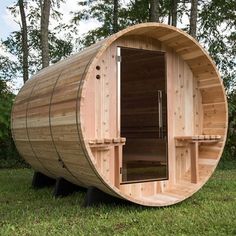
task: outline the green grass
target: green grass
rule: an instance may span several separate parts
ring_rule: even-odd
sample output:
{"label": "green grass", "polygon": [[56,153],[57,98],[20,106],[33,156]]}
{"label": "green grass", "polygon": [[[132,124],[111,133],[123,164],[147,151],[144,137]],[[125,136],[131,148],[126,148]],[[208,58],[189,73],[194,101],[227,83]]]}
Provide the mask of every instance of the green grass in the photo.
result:
{"label": "green grass", "polygon": [[56,199],[52,197],[52,188],[47,188],[39,190],[34,190],[30,188],[33,171],[29,169],[6,169],[0,170],[0,235],[81,235],[190,235],[236,235],[236,163],[222,165],[225,169],[218,169],[213,176],[203,188],[191,198],[179,204],[173,206],[162,208],[148,208],[135,205],[101,205],[97,207],[87,208],[82,207],[85,192],[80,192],[68,197]]}

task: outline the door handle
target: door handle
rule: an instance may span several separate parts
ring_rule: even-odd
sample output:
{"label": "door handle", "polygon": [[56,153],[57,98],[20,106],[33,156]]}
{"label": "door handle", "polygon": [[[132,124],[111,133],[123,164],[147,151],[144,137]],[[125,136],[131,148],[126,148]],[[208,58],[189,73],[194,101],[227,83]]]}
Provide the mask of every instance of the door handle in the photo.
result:
{"label": "door handle", "polygon": [[158,124],[159,138],[162,139],[163,137],[163,118],[162,103],[162,90],[158,90]]}

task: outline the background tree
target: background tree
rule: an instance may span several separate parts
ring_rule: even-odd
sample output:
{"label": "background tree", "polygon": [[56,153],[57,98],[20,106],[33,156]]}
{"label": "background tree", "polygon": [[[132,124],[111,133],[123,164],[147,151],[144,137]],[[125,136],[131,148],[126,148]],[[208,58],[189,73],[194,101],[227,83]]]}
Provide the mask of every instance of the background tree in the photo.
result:
{"label": "background tree", "polygon": [[150,0],[150,21],[153,22],[159,22],[159,4],[160,6],[159,0]]}
{"label": "background tree", "polygon": [[196,38],[197,22],[198,4],[198,0],[191,0],[191,5],[190,20],[190,28],[189,33],[192,37]]}
{"label": "background tree", "polygon": [[24,161],[20,159],[17,151],[13,142],[10,130],[10,117],[12,106],[13,100],[15,96],[12,92],[12,79],[16,76],[17,70],[16,63],[12,62],[7,56],[0,55],[0,168],[7,167],[14,167],[17,165],[23,165]]}
{"label": "background tree", "polygon": [[171,3],[171,25],[176,27],[177,25],[177,12],[178,4],[178,0],[172,0]]}
{"label": "background tree", "polygon": [[113,33],[115,33],[119,31],[118,24],[118,13],[119,1],[117,0],[113,0]]}
{"label": "background tree", "polygon": [[180,1],[176,0],[165,0],[164,3],[165,11],[168,12],[168,24],[170,25],[177,26],[178,9],[178,2]]}
{"label": "background tree", "polygon": [[[96,41],[106,37],[112,34],[118,30],[120,30],[128,26],[133,25],[139,23],[150,21],[159,21],[160,11],[162,7],[159,3],[159,0],[148,1],[146,0],[131,0],[125,4],[121,4],[121,1],[107,0],[102,0],[98,1],[92,0],[87,1],[78,1],[78,5],[83,8],[82,10],[74,12],[73,13],[72,23],[77,24],[82,20],[86,20],[93,19],[97,20],[101,25],[95,29],[89,31],[83,38],[80,42],[82,46],[88,46],[96,42]],[[116,23],[113,22],[117,22],[117,29],[116,27]]]}
{"label": "background tree", "polygon": [[21,36],[22,52],[23,56],[22,60],[23,74],[23,78],[24,84],[28,79],[29,75],[28,74],[28,66],[29,68],[28,61],[29,52],[28,49],[28,34],[25,11],[24,7],[24,3],[23,0],[19,0],[18,2],[20,11],[21,21],[22,24],[21,29]]}
{"label": "background tree", "polygon": [[[35,73],[42,68],[43,62],[42,58],[42,54],[41,19],[42,15],[41,10],[40,0],[36,0],[23,5],[26,13],[26,17],[28,38],[28,46],[27,48],[29,52],[28,59],[28,72],[30,76]],[[44,62],[44,66],[48,65],[48,57],[50,62],[54,63],[66,57],[71,54],[73,50],[73,46],[70,38],[70,34],[65,32],[69,32],[68,29],[70,30],[67,26],[58,24],[50,30],[45,29],[47,32],[48,38],[45,43],[48,44],[49,56],[48,53],[44,53],[45,57],[47,58]],[[13,31],[2,43],[5,47],[7,52],[17,59],[18,75],[23,75],[23,53],[24,51],[21,45],[21,31]],[[59,0],[52,3],[51,6],[51,17],[59,22],[62,16],[60,12],[56,9],[60,7],[60,2]],[[9,9],[15,19],[18,19],[19,13],[19,9],[17,3],[11,7]],[[21,22],[17,23],[21,26]],[[62,36],[58,37],[59,33]]]}
{"label": "background tree", "polygon": [[42,59],[42,68],[49,66],[49,51],[48,32],[50,12],[51,5],[51,1],[49,0],[40,0],[41,18],[40,17],[41,22],[40,27],[41,25],[41,41]]}
{"label": "background tree", "polygon": [[82,9],[81,11],[73,12],[73,16],[72,21],[73,24],[78,24],[82,20],[96,19],[100,24],[100,26],[93,30],[88,31],[88,32],[80,42],[82,47],[84,46],[88,46],[92,44],[96,41],[106,37],[122,29],[128,25],[128,19],[124,21],[125,17],[126,9],[120,5],[119,0],[103,0],[99,1],[92,0],[88,1],[79,1],[78,4]]}
{"label": "background tree", "polygon": [[9,84],[13,85],[13,79],[17,77],[18,69],[17,64],[16,62],[12,60],[7,56],[0,55],[0,80],[5,82],[3,83],[6,84],[7,87],[4,87],[3,91],[11,91],[12,89],[10,85]]}

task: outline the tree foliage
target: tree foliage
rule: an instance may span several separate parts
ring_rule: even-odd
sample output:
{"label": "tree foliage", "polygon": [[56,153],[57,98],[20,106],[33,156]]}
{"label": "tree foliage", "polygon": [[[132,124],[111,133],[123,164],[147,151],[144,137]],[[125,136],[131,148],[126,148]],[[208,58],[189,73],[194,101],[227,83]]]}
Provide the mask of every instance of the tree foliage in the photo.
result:
{"label": "tree foliage", "polygon": [[[91,30],[86,34],[84,38],[80,40],[81,44],[84,46],[88,46],[96,42],[96,41],[106,37],[110,35],[115,31],[119,31],[125,27],[124,22],[120,21],[121,15],[124,10],[121,6],[119,1],[116,1],[116,7],[114,7],[114,1],[112,0],[104,0],[100,1],[91,0],[87,1],[79,1],[78,3],[80,7],[83,7],[83,10],[77,12],[73,12],[74,16],[73,15],[72,23],[78,24],[81,20],[86,20],[95,19],[102,25],[93,30]],[[113,13],[115,9],[116,11],[116,15],[115,20]],[[115,24],[115,30],[114,27],[114,22]]]}
{"label": "tree foliage", "polygon": [[[28,48],[29,54],[28,56],[29,66],[28,70],[30,75],[34,74],[41,69],[42,65],[42,56],[41,31],[40,27],[41,11],[40,0],[34,0],[24,5],[26,12],[28,39]],[[63,27],[60,23],[53,28],[54,29],[49,30],[48,35],[49,59],[52,64],[66,57],[72,53],[73,47],[71,40],[66,37],[58,37],[58,34],[61,33]],[[8,52],[17,58],[19,71],[19,74],[23,74],[23,53],[21,41],[22,36],[21,31],[13,31],[6,40],[2,41],[2,43],[6,48],[7,52]],[[60,6],[61,0],[56,1],[52,1],[52,8],[51,17],[59,22],[62,16],[63,15],[54,8]],[[13,16],[17,19],[19,15],[19,10],[17,4],[16,4],[8,8]],[[18,22],[20,26],[22,22]],[[46,61],[45,65],[48,63]]]}
{"label": "tree foliage", "polygon": [[116,12],[118,25],[116,29],[121,30],[131,25],[137,24],[150,21],[163,22],[168,22],[172,25],[176,25],[178,20],[181,24],[182,16],[184,14],[186,14],[187,10],[186,4],[190,1],[186,0],[187,1],[172,0],[134,0],[124,1],[127,3],[125,5],[123,0],[116,1],[112,0],[101,0],[97,1],[93,0],[81,0],[77,3],[83,9],[79,11],[73,12],[72,23],[77,24],[83,20],[85,21],[93,19],[93,20],[97,20],[100,24],[97,28],[89,31],[80,41],[81,45],[86,47],[96,42],[96,41],[106,37],[114,33],[113,27],[114,3],[118,4],[118,12]]}
{"label": "tree foliage", "polygon": [[[17,75],[17,73],[19,69],[17,66],[17,63],[9,59],[9,57],[1,55],[0,56],[0,79],[1,81],[5,81],[12,82],[13,80]],[[6,91],[5,89],[4,91]]]}
{"label": "tree foliage", "polygon": [[9,133],[10,123],[10,114],[12,103],[14,96],[10,91],[8,84],[7,86],[7,81],[3,80],[0,80],[0,97],[1,101],[0,106],[0,139],[3,140],[8,137]]}
{"label": "tree foliage", "polygon": [[[21,160],[20,160],[12,139],[10,129],[11,110],[12,108],[13,100],[15,96],[11,91],[9,84],[8,84],[10,80],[8,77],[8,79],[4,78],[5,75],[2,76],[2,72],[7,74],[12,71],[5,70],[5,63],[9,63],[8,59],[3,57],[0,57],[0,71],[1,71],[0,78],[0,168],[5,167],[17,166],[15,165],[21,163],[22,165],[23,161]],[[2,65],[1,62],[5,62]],[[1,69],[2,67],[3,69],[2,71]],[[12,70],[14,70],[13,67]]]}
{"label": "tree foliage", "polygon": [[236,25],[235,4],[235,0],[211,0],[213,1],[208,1],[203,4],[202,9],[199,14],[199,29],[198,38],[201,42],[206,47],[221,73],[228,92],[230,92],[234,88],[236,84],[236,80],[235,76],[236,72],[236,62],[235,58],[236,52]]}

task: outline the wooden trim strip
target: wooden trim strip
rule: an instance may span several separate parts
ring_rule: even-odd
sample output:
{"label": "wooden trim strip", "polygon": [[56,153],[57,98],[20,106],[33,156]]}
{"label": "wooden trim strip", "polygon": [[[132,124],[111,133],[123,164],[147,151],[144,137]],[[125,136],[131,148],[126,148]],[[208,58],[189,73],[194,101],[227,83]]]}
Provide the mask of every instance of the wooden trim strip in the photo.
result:
{"label": "wooden trim strip", "polygon": [[82,182],[74,175],[73,174],[68,168],[63,160],[63,159],[58,151],[58,149],[57,149],[53,135],[51,123],[51,109],[52,101],[55,89],[58,82],[63,72],[62,70],[59,75],[54,84],[51,94],[49,106],[49,128],[52,141],[53,146],[57,154],[58,158],[59,165],[60,167],[62,163],[62,168],[66,169],[67,172],[75,179],[80,183],[83,185],[85,184]]}
{"label": "wooden trim strip", "polygon": [[82,136],[81,127],[79,126],[79,122],[80,123],[78,115],[80,114],[80,109],[81,93],[82,86],[81,85],[83,82],[87,74],[89,67],[93,60],[94,56],[93,53],[87,64],[85,67],[84,71],[81,77],[77,92],[76,101],[76,124],[78,136],[78,142],[80,146],[83,151],[85,159],[87,160],[88,164],[94,172],[94,173],[98,178],[100,181],[101,179],[98,174],[97,175],[94,167],[93,169],[93,165],[91,162],[90,157],[87,157],[87,152],[86,147],[84,143],[85,142],[82,142],[83,137]]}
{"label": "wooden trim strip", "polygon": [[38,83],[39,79],[37,80],[35,80],[35,84],[34,84],[30,93],[28,97],[28,99],[26,107],[26,116],[25,114],[26,120],[26,130],[28,141],[30,145],[32,151],[35,157],[45,170],[53,176],[56,176],[46,167],[45,167],[43,163],[37,155],[34,149],[31,141],[29,137],[28,122],[28,116],[29,102],[35,88]]}

